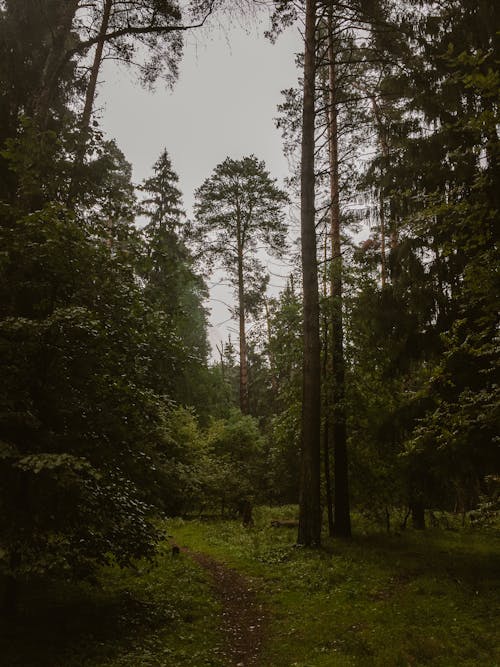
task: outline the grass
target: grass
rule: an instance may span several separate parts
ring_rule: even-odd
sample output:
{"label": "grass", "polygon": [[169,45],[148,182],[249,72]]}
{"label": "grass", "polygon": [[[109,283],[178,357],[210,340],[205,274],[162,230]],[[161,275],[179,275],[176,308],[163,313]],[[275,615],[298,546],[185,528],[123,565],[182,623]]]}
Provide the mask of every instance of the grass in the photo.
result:
{"label": "grass", "polygon": [[[379,534],[357,520],[352,541],[325,541],[323,550],[313,551],[294,547],[296,530],[270,527],[271,518],[292,518],[295,508],[258,509],[255,526],[246,530],[238,522],[169,520],[168,531],[180,544],[211,555],[250,577],[270,611],[262,667],[409,667],[427,665],[438,667],[499,667],[497,594],[499,539],[492,531],[430,529],[424,532],[407,531],[400,536]],[[219,632],[220,610],[206,574],[184,554],[174,559],[165,544],[154,567],[141,562],[136,572],[109,567],[100,574],[100,587],[59,585],[48,591],[29,588],[22,597],[22,612],[18,623],[2,629],[0,644],[0,665],[11,667],[223,667],[219,654],[223,639]]]}
{"label": "grass", "polygon": [[[465,530],[456,531],[430,530],[423,532],[408,531],[399,536],[371,533],[359,525],[352,541],[325,541],[323,551],[313,551],[294,548],[295,530],[270,528],[270,519],[276,516],[277,510],[260,509],[254,529],[245,529],[236,523],[171,522],[169,528],[179,542],[223,560],[256,580],[270,608],[273,619],[263,662],[264,667],[402,666],[427,665],[454,667],[458,665],[493,667],[500,664],[498,648],[498,604],[497,589],[499,539],[493,533]],[[289,509],[279,517],[290,515]]]}
{"label": "grass", "polygon": [[2,629],[0,636],[0,665],[6,667],[222,667],[222,661],[217,657],[222,641],[218,626],[218,605],[213,597],[210,582],[204,572],[187,557],[172,558],[169,546],[163,545],[156,564],[139,563],[137,571],[110,567],[100,573],[99,587],[62,585],[41,591],[31,588],[22,595],[22,607],[18,622]]}

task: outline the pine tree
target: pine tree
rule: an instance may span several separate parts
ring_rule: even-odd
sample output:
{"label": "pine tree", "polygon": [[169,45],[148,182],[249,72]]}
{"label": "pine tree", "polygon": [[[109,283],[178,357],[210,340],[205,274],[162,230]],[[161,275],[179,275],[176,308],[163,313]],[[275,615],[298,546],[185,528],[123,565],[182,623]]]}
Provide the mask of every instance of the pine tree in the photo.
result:
{"label": "pine tree", "polygon": [[283,252],[285,231],[283,207],[288,200],[286,194],[278,187],[265,168],[265,164],[253,155],[239,160],[228,158],[214,169],[213,173],[196,192],[194,237],[205,261],[212,265],[218,265],[225,271],[234,290],[237,302],[236,314],[239,325],[240,407],[245,414],[249,408],[246,327],[247,317],[258,311],[263,299],[268,278],[258,254],[258,244],[262,242],[268,251],[279,256]]}

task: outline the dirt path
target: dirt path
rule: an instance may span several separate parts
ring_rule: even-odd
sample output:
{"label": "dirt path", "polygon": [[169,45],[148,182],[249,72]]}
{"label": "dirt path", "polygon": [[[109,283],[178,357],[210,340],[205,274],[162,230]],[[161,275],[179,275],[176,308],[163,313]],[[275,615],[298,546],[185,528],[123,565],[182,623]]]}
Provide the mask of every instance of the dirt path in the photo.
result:
{"label": "dirt path", "polygon": [[237,572],[204,554],[192,552],[188,552],[191,558],[208,571],[213,579],[215,593],[221,602],[223,619],[222,628],[226,638],[226,645],[223,653],[230,667],[248,667],[258,665],[258,660],[263,638],[266,614],[262,604],[258,600],[250,582]]}

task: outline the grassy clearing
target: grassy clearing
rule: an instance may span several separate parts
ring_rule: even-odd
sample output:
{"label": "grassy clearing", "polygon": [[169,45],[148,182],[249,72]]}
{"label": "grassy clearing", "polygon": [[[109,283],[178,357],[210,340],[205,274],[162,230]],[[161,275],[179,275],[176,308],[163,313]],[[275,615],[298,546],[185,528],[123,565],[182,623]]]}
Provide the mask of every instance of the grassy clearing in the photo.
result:
{"label": "grassy clearing", "polygon": [[261,509],[257,514],[255,528],[245,529],[235,522],[169,522],[169,529],[180,543],[210,554],[254,578],[270,608],[273,619],[263,662],[264,667],[400,666],[427,665],[454,667],[458,665],[493,667],[500,664],[498,648],[498,600],[496,589],[499,561],[499,538],[490,532],[430,530],[420,533],[409,530],[399,537],[371,533],[358,526],[355,538],[351,542],[326,541],[321,552],[293,548],[296,531],[269,527],[271,517],[287,517],[294,509],[284,511]]}
{"label": "grassy clearing", "polygon": [[140,563],[137,571],[109,567],[100,574],[100,587],[59,585],[43,595],[32,588],[24,592],[18,621],[8,627],[3,626],[0,638],[0,666],[12,667],[222,667],[222,661],[217,657],[222,643],[218,628],[218,606],[213,597],[207,575],[187,557],[172,558],[168,545],[164,545],[155,565]]}

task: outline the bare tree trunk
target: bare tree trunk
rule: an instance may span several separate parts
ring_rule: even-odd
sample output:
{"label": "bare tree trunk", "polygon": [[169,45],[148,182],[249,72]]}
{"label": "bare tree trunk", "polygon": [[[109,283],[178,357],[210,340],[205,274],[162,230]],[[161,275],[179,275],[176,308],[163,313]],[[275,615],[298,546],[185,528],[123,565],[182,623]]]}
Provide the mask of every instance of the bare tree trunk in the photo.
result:
{"label": "bare tree trunk", "polygon": [[278,389],[278,383],[276,375],[276,368],[274,356],[272,349],[271,340],[271,329],[269,307],[267,299],[264,299],[264,302],[266,317],[267,337],[268,341],[268,356],[270,367],[270,374],[271,384],[273,391],[276,396]]}
{"label": "bare tree trunk", "polygon": [[238,292],[239,322],[239,341],[240,373],[240,408],[243,414],[247,414],[249,410],[248,383],[247,351],[246,346],[245,310],[244,297],[243,268],[243,249],[239,240],[238,243]]}
{"label": "bare tree trunk", "polygon": [[105,39],[109,24],[113,0],[104,0],[103,11],[99,35],[99,39],[97,43],[86,92],[84,107],[80,123],[81,133],[73,168],[73,173],[68,196],[68,204],[70,207],[75,198],[79,182],[79,173],[84,161],[87,146],[88,134],[94,103],[99,73],[102,62]]}
{"label": "bare tree trunk", "polygon": [[[323,320],[323,352],[322,375],[323,407],[323,459],[326,502],[328,521],[329,537],[333,536],[334,523],[332,493],[330,456],[331,438],[329,407],[329,398],[328,377],[332,375],[331,360],[329,341],[329,323],[326,305]],[[324,265],[323,278],[323,297],[325,305],[328,301],[328,264],[327,260],[328,256],[328,243],[329,235],[327,229],[327,225],[325,225],[324,251],[323,258]]]}
{"label": "bare tree trunk", "polygon": [[[328,398],[327,391],[324,391],[324,397],[323,401],[324,409],[323,432],[323,460],[324,470],[325,488],[329,535],[333,537],[334,531],[334,521],[332,495],[330,456],[330,422],[328,406]],[[322,380],[326,389],[327,385],[328,363],[329,352],[328,329],[328,318],[324,317],[324,351]]]}
{"label": "bare tree trunk", "polygon": [[345,407],[345,366],[343,340],[343,315],[342,310],[343,298],[341,244],[340,237],[339,174],[338,163],[338,128],[337,124],[335,52],[333,38],[333,1],[328,11],[328,34],[330,109],[328,126],[329,134],[330,185],[331,203],[331,239],[332,249],[331,272],[331,284],[332,362],[333,368],[332,385],[332,430],[334,461],[334,522],[333,535],[339,537],[351,537],[351,530],[348,477],[347,444],[346,412]]}
{"label": "bare tree trunk", "polygon": [[321,399],[320,384],[320,354],[318,282],[316,248],[314,155],[315,143],[315,100],[316,0],[306,0],[303,108],[302,132],[301,181],[301,239],[304,311],[303,338],[304,343],[303,358],[302,435],[301,469],[300,482],[298,543],[308,546],[319,546],[321,541],[320,474],[320,403]]}
{"label": "bare tree trunk", "polygon": [[[381,249],[381,284],[383,289],[385,287],[387,278],[386,253],[386,230],[385,221],[384,198],[382,188],[379,188],[379,213],[380,227]],[[370,97],[375,120],[377,125],[377,131],[382,153],[384,160],[384,164],[388,164],[389,150],[385,135],[380,111],[375,96],[371,95]]]}
{"label": "bare tree trunk", "polygon": [[379,192],[379,213],[380,225],[381,247],[381,286],[383,290],[386,285],[387,278],[386,255],[386,239],[385,222],[384,199],[383,194],[381,189]]}
{"label": "bare tree trunk", "polygon": [[66,61],[67,47],[75,15],[79,4],[79,0],[61,0],[58,20],[52,31],[53,38],[51,47],[45,62],[39,87],[34,96],[33,112],[39,126],[44,131],[47,127],[50,109],[61,73]]}

